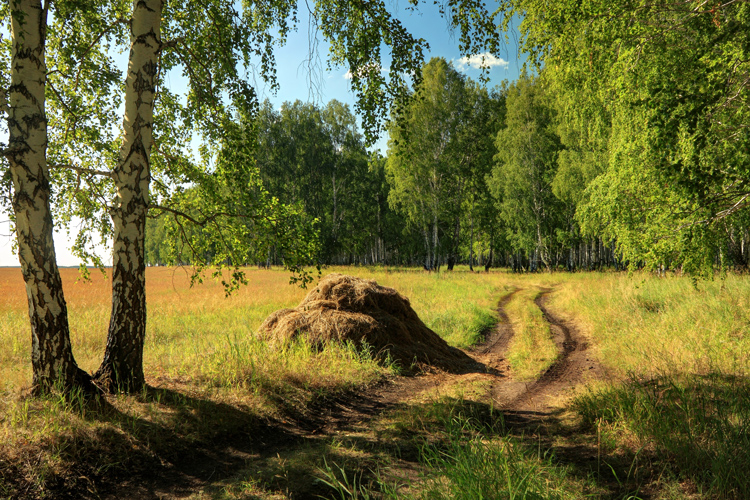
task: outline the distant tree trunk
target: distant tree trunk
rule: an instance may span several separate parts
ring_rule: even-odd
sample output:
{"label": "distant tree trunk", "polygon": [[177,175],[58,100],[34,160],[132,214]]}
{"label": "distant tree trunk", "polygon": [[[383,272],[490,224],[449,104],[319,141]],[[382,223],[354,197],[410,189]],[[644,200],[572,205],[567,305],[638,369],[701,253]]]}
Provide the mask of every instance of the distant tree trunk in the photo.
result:
{"label": "distant tree trunk", "polygon": [[337,193],[336,176],[335,165],[332,172],[332,189],[333,201],[332,224],[332,229],[333,251],[336,251],[338,247],[338,216],[338,204]]}
{"label": "distant tree trunk", "polygon": [[574,270],[574,248],[572,244],[569,250],[568,271],[571,272]]}
{"label": "distant tree trunk", "polygon": [[474,271],[473,267],[474,255],[473,248],[474,238],[474,234],[473,217],[470,216],[470,246],[469,265],[470,271]]}
{"label": "distant tree trunk", "polygon": [[376,195],[377,211],[377,241],[376,241],[378,256],[378,261],[382,264],[384,260],[383,243],[382,237],[381,218],[381,213],[380,196],[379,194]]}
{"label": "distant tree trunk", "polygon": [[39,0],[20,0],[11,4],[12,35],[11,84],[9,88],[9,109],[4,90],[0,96],[0,104],[8,114],[9,147],[3,152],[9,162],[13,189],[12,202],[15,218],[19,257],[27,295],[32,339],[32,356],[33,394],[48,393],[56,384],[64,391],[80,386],[88,391],[93,390],[89,375],[78,367],[72,353],[66,304],[53,241],[53,224],[50,209],[50,184],[46,158],[47,142],[47,123],[45,109],[46,66],[45,59],[46,13]]}
{"label": "distant tree trunk", "polygon": [[437,269],[438,265],[438,219],[436,213],[433,218],[432,237],[432,252],[433,262],[430,269]]}
{"label": "distant tree trunk", "polygon": [[450,253],[448,257],[447,264],[447,270],[452,271],[457,260],[459,248],[460,224],[460,216],[456,216],[454,227],[454,235],[452,243],[450,249]]}
{"label": "distant tree trunk", "polygon": [[430,241],[429,237],[428,228],[426,225],[423,229],[423,235],[425,240],[426,258],[424,266],[425,270],[432,270],[431,249]]}
{"label": "distant tree trunk", "polygon": [[149,200],[150,166],[150,151],[152,140],[153,105],[160,39],[160,24],[163,0],[135,0],[131,25],[131,47],[125,93],[124,136],[120,151],[120,159],[114,171],[116,194],[111,213],[114,226],[112,309],[104,359],[95,376],[107,390],[130,392],[139,391],[144,386],[143,357],[146,322],[144,247],[145,223]]}

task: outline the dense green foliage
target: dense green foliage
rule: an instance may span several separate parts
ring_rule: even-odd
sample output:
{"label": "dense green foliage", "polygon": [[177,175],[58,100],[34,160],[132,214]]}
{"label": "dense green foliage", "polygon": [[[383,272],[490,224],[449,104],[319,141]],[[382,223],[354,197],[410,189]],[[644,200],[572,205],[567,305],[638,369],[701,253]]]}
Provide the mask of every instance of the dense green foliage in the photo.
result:
{"label": "dense green foliage", "polygon": [[386,160],[368,157],[352,116],[335,102],[321,109],[300,103],[288,104],[278,113],[267,106],[260,111],[258,160],[264,187],[283,203],[297,203],[309,217],[319,220],[319,262],[410,263],[433,269],[458,262],[507,265],[517,270],[595,268],[607,265],[672,269],[701,274],[729,266],[747,267],[749,261],[750,133],[746,125],[750,7],[743,1],[709,8],[698,2],[662,3],[589,1],[583,6],[568,1],[506,0],[501,6],[507,30],[519,19],[522,47],[529,55],[529,67],[517,81],[489,91],[464,76],[443,59],[431,59],[388,121],[389,147]]}
{"label": "dense green foliage", "polygon": [[[242,264],[257,257],[259,246],[273,246],[280,260],[296,268],[295,262],[309,261],[312,241],[307,216],[318,219],[323,235],[324,261],[342,261],[374,252],[384,252],[375,212],[355,215],[369,218],[367,243],[353,236],[344,241],[351,227],[364,228],[362,223],[345,215],[355,205],[361,208],[378,202],[379,194],[360,191],[367,198],[349,199],[349,187],[332,182],[335,210],[328,210],[320,199],[315,207],[303,204],[305,217],[282,194],[267,186],[272,196],[256,196],[254,160],[233,163],[233,172],[221,167],[221,152],[231,143],[248,139],[245,127],[233,125],[239,118],[260,112],[256,94],[245,75],[252,74],[277,89],[275,48],[285,43],[288,33],[298,27],[298,3],[283,1],[237,4],[215,0],[199,7],[181,3],[165,3],[160,21],[159,57],[154,90],[154,143],[150,146],[151,216],[171,216],[174,222],[158,222],[156,226],[181,226],[165,236],[182,241],[146,243],[151,249],[166,244],[180,248],[167,251],[161,248],[159,262],[194,262],[198,264]],[[114,231],[108,212],[117,196],[111,173],[121,140],[122,61],[113,54],[129,51],[132,2],[96,3],[64,0],[49,5],[47,25],[49,159],[51,182],[55,187],[56,225],[65,227],[75,238],[74,252],[86,262],[103,263],[95,249],[97,243],[110,240]],[[409,86],[417,82],[427,42],[410,34],[383,1],[355,4],[330,0],[307,4],[312,22],[331,45],[328,63],[348,68],[363,129],[354,141],[374,141],[390,111],[405,101]],[[497,54],[499,37],[493,17],[483,5],[458,0],[441,5],[441,13],[459,37],[460,49],[471,55],[487,49]],[[253,234],[273,242],[265,245],[239,237],[244,221],[227,237],[229,226],[240,221],[267,219],[288,222],[264,234],[258,226]],[[0,86],[1,114],[6,115],[6,93],[10,62],[10,39],[2,39]],[[363,168],[374,171],[371,188],[376,189],[378,167],[350,158],[337,157],[329,166],[342,173]],[[219,253],[209,260],[191,235],[198,232],[213,240],[209,245]],[[186,81],[186,95],[178,95],[169,85],[174,76]],[[304,238],[300,254],[280,254],[281,239],[289,252]],[[203,144],[199,158],[192,155],[196,138]],[[331,134],[343,134],[353,123],[335,122],[343,128]],[[0,17],[8,23],[10,8],[0,8]],[[367,156],[360,144],[348,149]],[[226,209],[226,196],[232,197],[231,211]],[[188,185],[201,193],[184,194]],[[387,68],[381,61],[385,56],[393,60]],[[240,243],[257,248],[239,249]],[[343,112],[329,107],[325,113]],[[335,140],[348,140],[345,135],[338,135]],[[304,189],[312,197],[315,189]],[[334,115],[326,117],[328,127]],[[254,194],[243,198],[244,190]]]}
{"label": "dense green foliage", "polygon": [[642,262],[651,266],[681,267],[691,271],[707,271],[715,265],[747,265],[748,146],[750,137],[747,126],[749,6],[744,2],[710,5],[700,2],[607,2],[595,0],[584,4],[565,1],[510,0],[503,3],[508,28],[517,14],[524,16],[520,26],[523,44],[555,96],[560,135],[567,154],[560,155],[560,167],[579,179],[584,190],[571,193],[578,198],[578,219],[587,233],[616,240],[618,249],[632,264]]}
{"label": "dense green foliage", "polygon": [[[293,262],[288,256],[302,254],[311,262],[332,263],[361,263],[382,262],[387,248],[392,248],[401,238],[399,222],[387,203],[388,190],[382,157],[367,152],[364,139],[348,106],[334,100],[322,107],[298,101],[284,104],[276,111],[268,100],[261,104],[256,119],[248,121],[238,141],[226,143],[222,149],[223,166],[229,167],[243,161],[252,164],[250,182],[237,189],[250,192],[264,204],[287,208],[288,217],[280,220],[296,224],[293,228],[284,223],[266,237],[260,232],[236,236],[243,242],[241,263],[267,265]],[[191,227],[158,218],[149,222],[148,229],[154,242],[147,247],[147,261],[151,264],[168,264],[193,261],[194,252],[199,252],[207,263],[226,258],[213,243],[216,232],[232,229],[212,224],[197,232]],[[310,237],[291,240],[281,237],[284,231],[293,234],[306,234]],[[201,190],[190,189],[184,196],[197,197]],[[287,246],[297,241],[296,253],[289,252]],[[185,234],[190,234],[190,245],[186,246],[183,242]],[[239,157],[244,144],[247,157]],[[252,224],[258,224],[256,219],[247,220]],[[203,201],[193,206],[206,206]]]}
{"label": "dense green foliage", "polygon": [[391,205],[404,216],[409,226],[418,230],[423,237],[426,251],[425,268],[432,269],[439,266],[441,254],[447,256],[448,267],[452,268],[457,259],[462,226],[473,225],[476,200],[487,190],[484,178],[491,164],[492,150],[492,137],[497,125],[496,114],[491,112],[498,107],[499,96],[489,96],[487,91],[467,79],[441,58],[431,60],[423,69],[422,82],[408,106],[391,121],[389,152],[387,167],[388,178],[392,188],[389,198]]}

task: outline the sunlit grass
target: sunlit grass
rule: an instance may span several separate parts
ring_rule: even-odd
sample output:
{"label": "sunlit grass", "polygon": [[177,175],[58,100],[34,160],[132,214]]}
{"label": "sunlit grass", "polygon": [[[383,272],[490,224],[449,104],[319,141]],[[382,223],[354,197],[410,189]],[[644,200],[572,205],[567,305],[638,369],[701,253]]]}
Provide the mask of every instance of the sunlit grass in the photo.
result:
{"label": "sunlit grass", "polygon": [[746,471],[750,469],[750,403],[748,396],[750,366],[750,280],[745,276],[729,275],[723,280],[697,282],[697,288],[688,278],[669,276],[660,278],[640,273],[629,276],[605,273],[574,276],[564,282],[554,297],[555,304],[577,320],[591,340],[598,357],[611,376],[611,380],[578,397],[573,406],[589,428],[598,430],[609,448],[626,451],[637,461],[640,455],[665,471],[664,477],[675,477],[675,483],[661,485],[667,498],[707,498],[746,499],[750,493],[750,482]]}
{"label": "sunlit grass", "polygon": [[534,302],[542,292],[537,286],[531,287],[517,292],[505,308],[514,330],[514,336],[509,347],[508,359],[514,376],[522,380],[532,380],[541,375],[557,358],[558,352],[550,332],[550,327],[544,318],[542,312]]}
{"label": "sunlit grass", "polygon": [[[226,299],[221,285],[209,279],[191,288],[187,269],[149,268],[147,272],[147,295],[148,317],[144,362],[146,374],[184,376],[188,370],[193,377],[204,367],[211,371],[212,360],[228,356],[239,346],[244,349],[263,320],[276,309],[296,306],[307,292],[288,284],[288,273],[282,270],[247,270],[249,285]],[[497,273],[468,273],[464,272],[431,274],[413,270],[390,272],[381,268],[334,268],[325,272],[340,271],[375,280],[382,285],[395,287],[406,296],[425,323],[453,345],[464,347],[472,345],[494,320],[493,310],[501,292]],[[77,269],[62,269],[71,327],[71,338],[77,363],[91,373],[98,367],[105,344],[109,318],[111,292],[109,280],[97,272],[92,272],[90,282],[80,280]],[[18,269],[7,268],[0,270],[0,374],[4,390],[16,390],[31,383],[31,374],[28,356],[30,346],[27,310],[22,278]]]}
{"label": "sunlit grass", "polygon": [[689,278],[671,276],[660,278],[643,273],[631,275],[612,273],[575,274],[563,280],[552,298],[554,304],[578,320],[594,343],[599,359],[613,375],[624,376],[633,371],[648,376],[671,372],[707,373],[716,371],[735,374],[747,374],[750,366],[750,280],[745,276],[730,275],[724,280],[700,281],[696,290]]}
{"label": "sunlit grass", "polygon": [[[693,285],[689,278],[600,273],[517,275],[505,272],[471,273],[460,267],[454,274],[379,268],[334,268],[325,271],[351,274],[394,287],[408,298],[422,320],[452,345],[467,347],[477,342],[495,320],[494,310],[499,299],[514,289],[520,289],[506,307],[516,334],[509,356],[514,377],[531,380],[545,370],[557,355],[548,327],[533,301],[541,289],[552,288],[550,309],[574,323],[589,342],[589,355],[599,361],[610,378],[573,403],[587,429],[601,432],[603,453],[629,453],[635,457],[648,452],[649,467],[666,471],[653,491],[677,491],[662,498],[681,498],[684,482],[694,485],[689,494],[696,499],[741,498],[749,492],[744,472],[750,461],[732,445],[747,448],[750,411],[746,396],[750,363],[750,278],[730,275],[725,279]],[[264,419],[280,419],[303,411],[315,398],[365,386],[396,373],[348,345],[318,351],[301,341],[278,348],[256,339],[254,333],[266,316],[277,309],[296,306],[307,292],[288,284],[288,272],[248,269],[249,285],[227,299],[220,285],[210,280],[191,288],[185,269],[151,268],[147,271],[148,322],[144,364],[149,390],[143,394],[107,399],[112,408],[95,415],[70,400],[30,400],[20,396],[31,380],[29,330],[25,292],[19,269],[0,269],[0,456],[16,468],[13,474],[33,478],[35,495],[43,496],[48,481],[117,469],[124,471],[145,458],[179,447],[245,431]],[[488,435],[471,424],[452,424],[417,411],[413,419],[403,417],[397,439],[420,433],[423,425],[433,434],[420,457],[430,476],[420,487],[392,490],[413,496],[446,497],[484,487],[482,480],[517,464],[522,476],[546,485],[547,498],[574,498],[585,489],[539,450],[533,452],[499,434]],[[82,368],[93,372],[101,361],[109,318],[111,290],[109,280],[93,271],[91,283],[80,281],[76,270],[64,269],[63,276],[75,357]],[[274,471],[266,482],[246,476],[247,489],[227,484],[227,491],[264,492],[268,484],[277,485]],[[481,394],[485,386],[474,387],[442,387],[440,395]],[[321,454],[310,450],[301,471],[324,467]],[[352,459],[353,466],[375,467],[376,461]],[[374,486],[386,497],[389,485]]]}

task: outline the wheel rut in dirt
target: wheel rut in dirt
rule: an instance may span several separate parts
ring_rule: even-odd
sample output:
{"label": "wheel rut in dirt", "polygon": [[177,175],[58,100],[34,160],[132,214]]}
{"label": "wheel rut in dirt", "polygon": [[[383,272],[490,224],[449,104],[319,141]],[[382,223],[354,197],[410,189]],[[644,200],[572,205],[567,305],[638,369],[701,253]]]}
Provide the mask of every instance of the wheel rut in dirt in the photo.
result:
{"label": "wheel rut in dirt", "polygon": [[547,306],[551,289],[546,289],[535,298],[535,304],[541,310],[543,317],[548,324],[559,354],[555,361],[539,378],[527,385],[526,389],[515,397],[502,405],[503,409],[519,412],[524,412],[530,415],[539,414],[548,414],[555,406],[552,400],[566,395],[568,391],[583,381],[584,375],[589,371],[595,369],[594,363],[589,356],[587,344],[574,324],[563,320],[551,312]]}
{"label": "wheel rut in dirt", "polygon": [[509,346],[510,341],[513,336],[513,329],[509,318],[505,310],[507,305],[520,290],[517,288],[510,293],[504,296],[499,302],[497,306],[498,321],[496,325],[486,337],[484,341],[470,350],[469,352],[473,357],[488,361],[497,360],[498,357],[503,358]]}
{"label": "wheel rut in dirt", "polygon": [[502,405],[504,409],[522,412],[543,413],[549,412],[551,408],[549,400],[561,394],[565,389],[574,386],[581,371],[577,368],[582,360],[580,354],[587,350],[587,343],[579,341],[578,331],[549,312],[546,306],[550,290],[545,290],[533,301],[541,311],[545,321],[549,324],[550,332],[557,348],[558,356],[554,363],[537,379],[529,384],[524,391],[509,401]]}

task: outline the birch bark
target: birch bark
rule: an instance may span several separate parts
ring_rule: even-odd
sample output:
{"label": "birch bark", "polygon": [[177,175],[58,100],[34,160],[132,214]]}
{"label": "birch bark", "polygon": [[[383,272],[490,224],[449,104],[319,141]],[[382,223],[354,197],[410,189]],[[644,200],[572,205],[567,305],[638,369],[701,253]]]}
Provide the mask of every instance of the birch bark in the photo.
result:
{"label": "birch bark", "polygon": [[33,392],[37,394],[48,392],[57,384],[60,389],[68,390],[74,387],[92,388],[89,375],[79,369],[72,354],[66,305],[53,242],[53,226],[50,208],[50,184],[46,158],[47,142],[47,122],[45,110],[46,65],[45,60],[46,9],[39,0],[16,0],[11,3],[12,27],[12,64],[8,111],[9,147],[4,153],[9,160],[13,191],[12,205],[15,215],[19,257],[27,293],[32,339]]}
{"label": "birch bark", "polygon": [[117,193],[110,211],[114,227],[112,286],[112,310],[104,359],[94,378],[109,391],[135,392],[144,386],[143,355],[146,322],[145,259],[144,239],[146,215],[149,201],[150,155],[152,141],[153,113],[158,56],[161,47],[160,28],[163,4],[161,0],[135,0],[131,22],[131,45],[125,92],[124,135],[118,163],[113,173]]}

